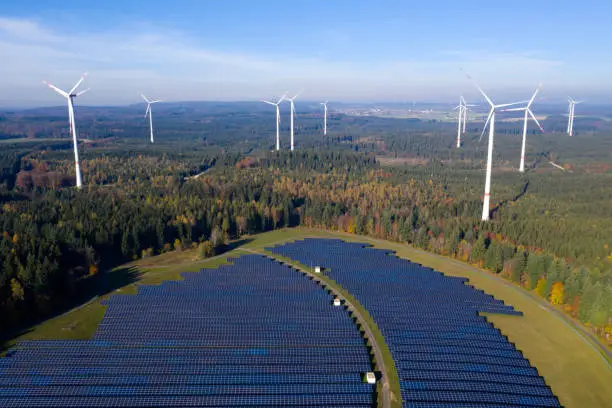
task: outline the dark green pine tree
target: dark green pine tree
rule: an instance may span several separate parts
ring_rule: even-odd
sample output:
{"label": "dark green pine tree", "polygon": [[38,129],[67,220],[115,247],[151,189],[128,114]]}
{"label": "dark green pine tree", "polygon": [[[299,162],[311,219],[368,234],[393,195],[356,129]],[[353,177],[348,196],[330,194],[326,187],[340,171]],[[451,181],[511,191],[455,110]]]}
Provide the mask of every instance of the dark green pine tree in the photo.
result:
{"label": "dark green pine tree", "polygon": [[487,251],[485,258],[485,267],[493,272],[498,273],[502,270],[503,266],[503,257],[501,245],[498,242],[494,241],[490,246]]}
{"label": "dark green pine tree", "polygon": [[540,277],[544,275],[545,271],[543,265],[542,258],[538,255],[533,253],[529,253],[527,261],[527,272],[529,280],[529,289],[533,290],[535,288]]}
{"label": "dark green pine tree", "polygon": [[475,263],[484,261],[485,257],[487,253],[487,244],[485,234],[480,234],[477,240],[472,249],[470,260]]}

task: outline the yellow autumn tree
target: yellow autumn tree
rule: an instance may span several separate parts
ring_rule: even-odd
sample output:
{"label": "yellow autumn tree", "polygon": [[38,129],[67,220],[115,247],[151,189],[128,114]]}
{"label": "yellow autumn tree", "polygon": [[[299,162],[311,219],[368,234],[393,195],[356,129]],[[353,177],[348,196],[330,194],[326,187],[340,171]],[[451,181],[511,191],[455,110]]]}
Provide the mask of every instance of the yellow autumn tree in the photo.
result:
{"label": "yellow autumn tree", "polygon": [[350,233],[355,233],[356,231],[356,222],[354,218],[355,217],[351,217],[350,221],[348,225],[347,232]]}
{"label": "yellow autumn tree", "polygon": [[12,298],[15,300],[23,300],[25,292],[22,285],[21,284],[17,279],[13,278],[12,278],[10,284],[11,282],[11,290]]}
{"label": "yellow autumn tree", "polygon": [[176,251],[181,251],[182,249],[182,245],[181,240],[177,238],[174,242],[174,246],[173,246]]}
{"label": "yellow autumn tree", "polygon": [[552,287],[550,297],[550,302],[555,305],[559,305],[563,304],[564,298],[564,286],[562,282],[555,282]]}
{"label": "yellow autumn tree", "polygon": [[544,298],[546,298],[546,278],[542,277],[537,281],[537,284],[535,288],[535,292],[540,296]]}
{"label": "yellow autumn tree", "polygon": [[98,269],[97,265],[93,264],[90,264],[89,267],[89,275],[92,276],[97,274],[98,273]]}

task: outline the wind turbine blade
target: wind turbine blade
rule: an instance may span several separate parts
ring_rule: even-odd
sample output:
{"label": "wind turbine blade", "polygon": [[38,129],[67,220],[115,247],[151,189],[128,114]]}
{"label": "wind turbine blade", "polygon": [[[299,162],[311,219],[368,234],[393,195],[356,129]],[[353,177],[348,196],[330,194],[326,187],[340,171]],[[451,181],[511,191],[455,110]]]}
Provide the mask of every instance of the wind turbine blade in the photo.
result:
{"label": "wind turbine blade", "polygon": [[154,100],[150,101],[151,104],[156,103],[162,102],[164,100]]}
{"label": "wind turbine blade", "polygon": [[492,107],[495,106],[493,102],[491,100],[486,94],[473,79],[470,75],[466,73],[467,78],[474,83],[474,84],[481,94],[484,96],[487,101]]}
{"label": "wind turbine blade", "polygon": [[87,73],[84,73],[79,80],[70,91],[69,94],[72,94],[80,85],[84,80],[87,75]]}
{"label": "wind turbine blade", "polygon": [[523,111],[529,108],[521,107],[523,108],[513,108],[500,110],[503,112],[521,111]]}
{"label": "wind turbine blade", "polygon": [[278,104],[275,103],[270,101],[262,100],[260,101],[262,102],[270,105],[274,105],[274,106]]}
{"label": "wind turbine blade", "polygon": [[529,108],[535,99],[538,93],[541,89],[542,85],[540,84],[539,84],[531,99],[529,101],[527,105]]}
{"label": "wind turbine blade", "polygon": [[491,109],[488,116],[487,121],[486,119],[485,125],[481,134],[480,139],[479,137],[479,142],[481,141],[483,136],[486,131],[487,127],[488,126],[492,116],[494,112],[494,109]]}
{"label": "wind turbine blade", "polygon": [[45,81],[41,81],[50,88],[66,98],[70,97],[69,96],[69,94],[53,85]]}
{"label": "wind turbine blade", "polygon": [[526,103],[529,101],[525,100],[523,101],[515,102],[511,103],[496,105],[495,104],[495,108],[499,108],[508,106],[512,106],[520,104]]}
{"label": "wind turbine blade", "polygon": [[88,88],[84,90],[79,92],[75,95],[76,97],[80,96],[84,94],[90,90],[90,88]]}
{"label": "wind turbine blade", "polygon": [[285,95],[284,93],[278,101],[277,104],[279,104],[285,100],[286,98],[286,92]]}
{"label": "wind turbine blade", "polygon": [[148,115],[150,111],[150,104],[147,104],[147,108],[144,116],[146,118]]}
{"label": "wind turbine blade", "polygon": [[538,121],[533,113],[530,109],[527,109],[527,111],[531,117],[537,125],[543,134],[545,131]]}
{"label": "wind turbine blade", "polygon": [[150,103],[150,101],[145,95],[141,94],[141,96],[143,99],[144,100],[148,103]]}
{"label": "wind turbine blade", "polygon": [[295,99],[302,93],[304,89],[303,88],[292,98],[290,99]]}

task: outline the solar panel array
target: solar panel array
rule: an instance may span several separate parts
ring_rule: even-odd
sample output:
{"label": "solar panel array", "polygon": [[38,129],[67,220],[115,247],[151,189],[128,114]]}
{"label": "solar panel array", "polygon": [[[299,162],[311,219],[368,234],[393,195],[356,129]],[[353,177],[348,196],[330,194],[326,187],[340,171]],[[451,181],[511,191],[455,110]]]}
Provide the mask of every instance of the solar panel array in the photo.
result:
{"label": "solar panel array", "polygon": [[390,251],[374,249],[360,243],[348,243],[340,240],[322,239],[307,239],[270,248],[272,252],[295,260],[310,267],[320,266],[328,270],[329,276],[352,294],[368,311],[385,337],[398,372],[404,407],[505,407],[512,406],[545,407],[560,407],[558,400],[535,369],[503,334],[478,313],[482,312],[521,315],[511,307],[485,293],[466,284],[467,279],[447,276],[418,264],[389,255]]}
{"label": "solar panel array", "polygon": [[372,370],[370,353],[357,326],[344,308],[332,306],[333,297],[305,275],[263,256],[250,255],[237,258],[233,264],[186,274],[183,281],[167,281],[158,286],[139,286],[138,295],[113,295],[105,302],[107,309],[93,340],[58,340],[22,341],[0,360],[0,407],[221,407],[225,406],[258,407],[283,406],[370,407],[374,405],[374,386],[362,382],[362,374]]}

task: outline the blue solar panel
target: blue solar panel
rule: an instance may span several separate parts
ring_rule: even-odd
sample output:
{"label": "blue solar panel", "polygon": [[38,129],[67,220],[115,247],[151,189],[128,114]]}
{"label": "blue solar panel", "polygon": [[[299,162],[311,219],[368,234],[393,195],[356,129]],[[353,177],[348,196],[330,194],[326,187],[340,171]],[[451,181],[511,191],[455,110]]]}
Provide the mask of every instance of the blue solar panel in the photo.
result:
{"label": "blue solar panel", "polygon": [[275,406],[280,407],[313,406],[371,407],[373,403],[373,396],[368,394],[350,394],[340,395],[224,395],[200,396],[156,396],[102,397],[58,397],[54,398],[44,397],[10,397],[0,399],[4,408],[30,408],[37,407],[44,408],[109,407],[225,407],[248,406],[268,407]]}
{"label": "blue solar panel", "polygon": [[364,244],[313,238],[268,248],[271,252],[290,258],[310,267],[322,266],[326,273],[355,297],[368,311],[383,334],[393,357],[400,378],[403,406],[424,408],[461,407],[529,406],[560,407],[559,402],[537,371],[502,333],[488,322],[480,313],[496,313],[519,316],[523,314],[491,296],[470,286],[466,278],[448,277],[429,268],[397,258],[391,251],[374,249]]}
{"label": "blue solar panel", "polygon": [[236,259],[232,265],[184,275],[185,280],[168,282],[155,286],[138,286],[138,295],[113,295],[102,302],[107,309],[93,339],[88,341],[21,341],[0,362],[0,407],[207,407],[240,406],[282,407],[319,406],[342,407],[371,407],[375,402],[375,387],[362,381],[362,373],[373,370],[370,352],[357,325],[346,309],[332,306],[333,296],[302,273],[262,256],[249,255]]}

